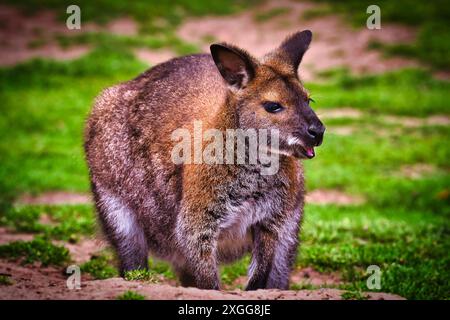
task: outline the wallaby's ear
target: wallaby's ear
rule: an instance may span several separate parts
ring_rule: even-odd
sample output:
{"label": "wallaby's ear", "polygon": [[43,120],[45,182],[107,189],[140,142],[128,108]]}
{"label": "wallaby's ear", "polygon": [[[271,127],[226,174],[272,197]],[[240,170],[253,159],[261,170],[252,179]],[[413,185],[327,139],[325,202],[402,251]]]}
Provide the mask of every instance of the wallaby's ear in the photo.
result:
{"label": "wallaby's ear", "polygon": [[286,38],[279,47],[274,53],[274,54],[282,59],[293,67],[294,71],[297,71],[299,65],[302,59],[304,54],[307,50],[311,42],[312,38],[312,32],[309,30],[303,30],[305,31],[298,32]]}
{"label": "wallaby's ear", "polygon": [[246,86],[253,78],[255,74],[255,60],[248,53],[241,49],[231,46],[223,44],[214,44],[210,46],[211,55],[218,69],[225,81],[232,87],[240,89]]}

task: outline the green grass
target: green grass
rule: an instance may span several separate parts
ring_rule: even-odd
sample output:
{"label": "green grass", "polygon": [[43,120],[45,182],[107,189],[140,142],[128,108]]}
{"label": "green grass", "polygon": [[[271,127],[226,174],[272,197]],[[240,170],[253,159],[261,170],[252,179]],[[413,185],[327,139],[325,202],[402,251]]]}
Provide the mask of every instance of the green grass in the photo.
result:
{"label": "green grass", "polygon": [[14,282],[11,279],[9,275],[6,275],[0,274],[0,286],[6,286],[13,285]]}
{"label": "green grass", "polygon": [[[89,273],[94,279],[105,279],[120,276],[117,267],[117,260],[114,254],[110,250],[105,250],[91,257],[89,261],[85,262],[81,267],[81,271]],[[150,258],[149,261],[149,270],[139,270],[129,271],[125,273],[124,278],[130,281],[136,280],[136,281],[159,282],[159,275],[167,279],[175,279],[175,275],[173,273],[169,264],[165,262]]]}
{"label": "green grass", "polygon": [[363,294],[359,291],[345,291],[341,296],[343,299],[348,300],[367,300],[368,298],[367,296]]}
{"label": "green grass", "polygon": [[448,267],[450,260],[448,253],[450,246],[450,226],[448,217],[436,214],[397,208],[393,209],[376,209],[368,205],[348,207],[326,206],[311,206],[307,206],[302,236],[302,246],[297,260],[298,266],[311,266],[322,272],[339,271],[347,284],[342,288],[364,291],[369,291],[366,285],[368,276],[365,271],[369,265],[378,265],[381,270],[381,291],[395,293],[411,299],[435,299],[448,298],[450,273]]}
{"label": "green grass", "polygon": [[120,295],[115,299],[119,300],[145,300],[145,296],[138,293],[134,291],[129,290]]}
{"label": "green grass", "polygon": [[[0,219],[0,224],[14,228],[18,232],[39,233],[51,238],[73,242],[77,242],[82,235],[92,235],[95,231],[95,221],[93,213],[93,208],[89,205],[62,205],[60,206],[17,206],[12,209],[7,211]],[[40,218],[45,215],[51,220],[50,224],[40,222]]]}
{"label": "green grass", "polygon": [[128,281],[143,281],[147,282],[156,283],[158,282],[157,275],[157,273],[150,270],[140,269],[138,270],[134,270],[125,272],[124,278]]}
{"label": "green grass", "polygon": [[70,261],[70,255],[68,250],[62,246],[58,246],[51,243],[48,239],[38,237],[31,241],[15,241],[4,245],[0,245],[0,258],[15,261],[20,260],[22,264],[31,264],[35,262],[39,262],[44,266],[52,265],[59,266],[63,265],[65,263]]}
{"label": "green grass", "polygon": [[[448,269],[450,258],[448,254],[450,247],[450,226],[448,218],[437,214],[406,210],[400,208],[390,209],[376,209],[369,205],[343,207],[331,205],[307,205],[301,236],[301,243],[296,267],[312,267],[321,272],[339,272],[344,282],[336,287],[353,292],[346,299],[355,299],[354,292],[377,291],[368,289],[366,283],[369,275],[365,272],[369,265],[378,265],[381,270],[381,292],[388,292],[398,294],[409,299],[440,299],[447,298],[450,291],[450,273]],[[221,277],[230,283],[239,276],[245,275],[249,260],[248,257],[221,269]],[[293,290],[316,289],[314,286],[302,283],[294,283],[290,285]]]}
{"label": "green grass", "polygon": [[[403,209],[420,210],[439,213],[448,217],[450,213],[449,198],[448,194],[450,179],[448,159],[450,155],[450,149],[446,143],[450,133],[450,129],[446,127],[404,128],[397,133],[392,133],[387,137],[376,134],[382,127],[376,123],[375,115],[372,124],[363,123],[358,126],[358,120],[354,125],[357,129],[351,136],[342,136],[329,133],[326,137],[322,146],[317,149],[317,157],[312,161],[305,162],[307,177],[306,182],[309,190],[318,189],[336,189],[365,197],[371,205],[378,208],[399,207]],[[402,176],[401,167],[417,163],[425,163],[434,166],[436,171],[428,174],[418,179],[409,179]]]}
{"label": "green grass", "polygon": [[450,34],[449,30],[450,24],[450,8],[445,0],[438,0],[429,2],[425,2],[418,0],[402,0],[398,1],[380,0],[375,3],[369,0],[360,1],[360,0],[339,1],[331,0],[316,0],[317,2],[328,3],[332,9],[324,13],[342,13],[352,20],[355,26],[363,29],[366,25],[366,21],[369,16],[366,12],[368,6],[374,4],[378,5],[381,10],[381,23],[383,28],[383,23],[392,22],[409,25],[418,29],[418,36],[416,42],[410,45],[401,45],[387,46],[388,52],[410,56],[418,58],[423,62],[437,69],[450,69]]}
{"label": "green grass", "polygon": [[162,275],[163,276],[167,279],[174,279],[176,278],[169,264],[169,263],[152,258],[150,258],[149,261],[149,268],[150,272]]}
{"label": "green grass", "polygon": [[90,260],[81,265],[81,271],[88,273],[95,279],[105,279],[115,277],[119,275],[117,268],[115,267],[116,263],[114,255],[108,251],[104,251],[91,257]]}
{"label": "green grass", "polygon": [[229,265],[225,265],[221,266],[220,270],[221,280],[224,284],[231,284],[240,276],[246,276],[248,267],[250,263],[250,257],[251,256],[247,255],[239,261],[235,263]]}
{"label": "green grass", "polygon": [[372,113],[379,113],[418,116],[425,116],[435,114],[450,114],[447,100],[450,87],[450,82],[434,79],[430,73],[415,69],[406,69],[379,75],[351,76],[346,69],[336,69],[319,74],[327,81],[323,83],[306,85],[316,102],[316,106],[323,108],[330,107],[351,106]]}

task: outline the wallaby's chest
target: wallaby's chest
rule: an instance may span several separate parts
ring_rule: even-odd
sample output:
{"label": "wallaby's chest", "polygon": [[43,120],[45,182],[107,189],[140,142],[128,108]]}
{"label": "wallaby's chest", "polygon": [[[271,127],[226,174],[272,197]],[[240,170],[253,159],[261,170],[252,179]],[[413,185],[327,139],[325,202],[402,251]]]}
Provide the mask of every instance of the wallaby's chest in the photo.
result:
{"label": "wallaby's chest", "polygon": [[267,176],[263,176],[256,172],[249,171],[239,175],[238,178],[231,183],[223,186],[222,194],[221,198],[224,199],[222,207],[223,217],[220,227],[224,234],[231,236],[244,236],[250,226],[278,212],[282,209],[283,197],[286,193],[282,191],[286,189],[285,180],[282,175]]}

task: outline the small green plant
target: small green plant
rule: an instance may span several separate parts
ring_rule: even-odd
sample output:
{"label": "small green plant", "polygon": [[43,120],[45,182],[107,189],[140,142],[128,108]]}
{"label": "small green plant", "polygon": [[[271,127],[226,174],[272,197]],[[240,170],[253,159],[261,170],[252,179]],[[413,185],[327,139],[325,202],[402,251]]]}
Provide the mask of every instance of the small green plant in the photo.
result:
{"label": "small green plant", "polygon": [[316,286],[310,283],[306,282],[301,282],[299,283],[292,283],[290,286],[290,290],[296,290],[294,291],[303,290],[314,290],[320,288],[319,286]]}
{"label": "small green plant", "polygon": [[149,270],[143,269],[139,269],[141,270],[134,270],[125,272],[124,278],[128,281],[143,281],[155,283],[158,282],[157,274],[156,273]]}
{"label": "small green plant", "polygon": [[0,246],[0,258],[3,258],[11,260],[20,260],[24,264],[30,264],[36,262],[41,262],[44,266],[51,265],[61,266],[62,265],[70,260],[70,256],[69,252],[65,247],[52,244],[50,240],[42,237],[37,237],[31,241],[16,241]]}
{"label": "small green plant", "polygon": [[13,284],[12,279],[11,281],[10,275],[0,274],[0,285],[6,286],[11,285]]}
{"label": "small green plant", "polygon": [[105,252],[102,253],[97,255],[92,256],[90,260],[82,265],[81,266],[81,271],[86,272],[96,279],[105,279],[119,276],[118,275],[118,271],[116,267],[114,267],[114,260],[112,254]]}
{"label": "small green plant", "polygon": [[158,274],[162,275],[167,279],[175,279],[176,277],[172,271],[171,267],[168,262],[158,260],[153,258],[149,258],[149,270],[151,270],[154,274]]}
{"label": "small green plant", "polygon": [[118,296],[117,295],[117,300],[145,300],[145,296],[138,293],[134,291],[128,290],[122,294]]}
{"label": "small green plant", "polygon": [[28,48],[33,49],[39,48],[44,46],[49,42],[45,39],[43,38],[39,38],[31,41],[27,44]]}
{"label": "small green plant", "polygon": [[343,293],[342,292],[341,296],[343,299],[348,300],[367,300],[368,298],[368,296],[359,291],[347,291]]}

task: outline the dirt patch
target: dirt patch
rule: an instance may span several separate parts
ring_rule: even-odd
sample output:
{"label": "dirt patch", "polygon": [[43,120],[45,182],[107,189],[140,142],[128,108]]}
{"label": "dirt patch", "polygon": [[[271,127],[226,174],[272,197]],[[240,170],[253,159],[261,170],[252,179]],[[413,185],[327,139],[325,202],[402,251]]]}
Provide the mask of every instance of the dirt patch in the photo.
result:
{"label": "dirt patch", "polygon": [[[74,263],[81,264],[90,260],[91,256],[106,248],[107,244],[103,240],[99,239],[91,238],[84,238],[75,243],[69,243],[62,241],[56,241],[58,240],[51,241],[56,245],[63,246],[67,248]],[[30,233],[23,233],[15,232],[5,227],[0,227],[0,245],[1,245],[16,241],[32,241],[36,234]]]}
{"label": "dirt patch", "polygon": [[133,51],[137,58],[142,61],[148,64],[149,65],[153,66],[171,59],[175,57],[176,55],[174,52],[168,49],[163,49],[153,50],[142,48]]}
{"label": "dirt patch", "polygon": [[86,204],[91,203],[91,196],[87,194],[75,193],[60,191],[51,191],[53,192],[48,192],[37,195],[24,194],[17,200],[17,204],[36,205],[53,205],[76,204]]}
{"label": "dirt patch", "polygon": [[363,112],[354,108],[344,107],[344,108],[322,109],[318,109],[316,112],[318,116],[322,119],[335,119],[344,118],[357,119],[362,117],[363,116]]}
{"label": "dirt patch", "polygon": [[129,36],[133,36],[138,34],[139,27],[137,23],[132,18],[128,17],[123,17],[112,21],[106,26],[106,30],[113,34]]}
{"label": "dirt patch", "polygon": [[[266,299],[299,300],[305,299],[310,300],[319,300],[342,299],[341,295],[345,291],[334,289],[302,290],[297,291],[263,290],[248,292],[240,290],[222,291],[201,290],[196,288],[186,288],[155,284],[150,284],[134,281],[126,281],[120,278],[114,278],[103,280],[92,280],[82,275],[80,290],[68,290],[66,283],[67,277],[64,273],[64,269],[51,268],[25,267],[8,262],[0,260],[0,273],[10,275],[13,285],[3,286],[0,292],[0,299],[80,299],[84,300],[113,299],[127,290],[137,291],[148,299],[154,300],[169,299],[212,299],[237,300],[241,299],[262,300]],[[383,293],[367,293],[369,299],[379,299],[394,300],[402,298],[396,295]]]}
{"label": "dirt patch", "polygon": [[328,134],[332,134],[344,136],[348,136],[352,135],[356,131],[354,127],[348,126],[327,126],[327,132]]}
{"label": "dirt patch", "polygon": [[107,244],[103,240],[97,239],[83,239],[74,244],[70,243],[66,243],[62,241],[55,242],[55,244],[62,245],[66,247],[69,251],[72,259],[75,264],[81,264],[90,260],[93,255],[106,248],[107,248]]}
{"label": "dirt patch", "polygon": [[326,205],[326,204],[349,205],[356,205],[364,203],[364,198],[357,196],[353,195],[349,195],[343,192],[336,190],[332,190],[318,189],[307,193],[305,199],[306,203]]}
{"label": "dirt patch", "polygon": [[450,117],[446,115],[435,115],[430,117],[422,118],[413,117],[395,116],[387,116],[383,117],[383,121],[390,124],[399,124],[405,127],[414,128],[424,126],[450,126]]}
{"label": "dirt patch", "polygon": [[34,236],[33,234],[25,233],[17,233],[5,227],[0,227],[0,245],[15,241],[29,241],[33,240]]}
{"label": "dirt patch", "polygon": [[56,41],[55,36],[59,35],[68,36],[74,36],[88,32],[95,32],[102,31],[120,35],[133,36],[138,34],[138,24],[132,19],[128,17],[123,17],[112,21],[103,27],[96,24],[83,22],[80,30],[69,30],[66,26],[65,22],[58,19],[55,11],[45,10],[39,11],[32,15],[26,15],[20,10],[10,6],[0,5],[0,42],[1,46],[0,53],[0,65],[13,65],[30,59],[39,57],[60,60],[68,60],[77,58],[89,52],[92,48],[87,45],[74,45],[69,48],[62,48]]}
{"label": "dirt patch", "polygon": [[87,23],[83,23],[82,30],[70,30],[66,27],[65,22],[59,21],[56,16],[55,12],[47,10],[39,11],[32,15],[26,15],[18,9],[10,6],[0,5],[0,19],[1,23],[0,32],[0,42],[1,46],[0,55],[0,65],[13,65],[23,61],[38,57],[42,57],[61,60],[74,59],[87,53],[91,48],[85,45],[79,45],[73,46],[69,49],[62,49],[56,42],[54,38],[56,34],[74,35],[99,29],[93,24]]}
{"label": "dirt patch", "polygon": [[[257,56],[261,56],[273,49],[289,34],[304,29],[311,29],[314,35],[314,39],[308,52],[304,58],[300,72],[303,79],[308,80],[314,79],[316,72],[332,68],[345,66],[355,73],[373,72],[378,73],[409,66],[417,66],[418,62],[408,59],[395,57],[391,58],[384,58],[381,52],[367,49],[372,40],[384,43],[407,43],[415,40],[415,29],[397,25],[383,24],[382,30],[370,30],[363,26],[356,30],[349,26],[339,15],[329,15],[306,21],[302,17],[306,11],[317,5],[305,2],[301,3],[283,0],[285,1],[271,1],[258,8],[231,16],[217,17],[192,18],[180,27],[178,33],[181,38],[197,44],[205,52],[209,52],[209,43],[205,43],[204,38],[212,36],[216,39],[232,43],[247,49]],[[255,14],[273,9],[278,7],[289,8],[285,14],[260,22],[255,22]]]}
{"label": "dirt patch", "polygon": [[324,287],[329,286],[335,286],[343,283],[338,273],[332,273],[324,274],[326,273],[321,273],[313,269],[308,267],[309,268],[298,269],[293,271],[291,275],[291,283],[299,283],[308,285],[319,286],[319,287],[324,286]]}
{"label": "dirt patch", "polygon": [[428,175],[430,175],[437,172],[437,169],[432,165],[423,163],[423,164],[406,165],[401,167],[400,172],[401,176],[404,177],[411,179],[420,179]]}
{"label": "dirt patch", "polygon": [[[91,196],[87,194],[73,193],[61,191],[54,191],[40,194],[35,196],[26,194],[21,196],[15,203],[25,205],[52,205],[75,204],[87,204],[91,203]],[[337,204],[359,204],[365,201],[361,198],[356,196],[349,195],[337,190],[327,190],[322,189],[309,192],[306,196],[306,201],[311,203],[320,204],[336,203]],[[52,224],[51,219],[47,219],[44,215],[44,223]],[[340,134],[334,131],[333,131],[333,133]]]}

